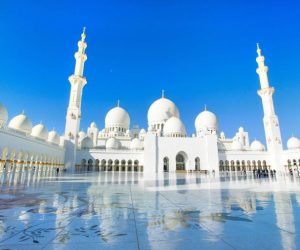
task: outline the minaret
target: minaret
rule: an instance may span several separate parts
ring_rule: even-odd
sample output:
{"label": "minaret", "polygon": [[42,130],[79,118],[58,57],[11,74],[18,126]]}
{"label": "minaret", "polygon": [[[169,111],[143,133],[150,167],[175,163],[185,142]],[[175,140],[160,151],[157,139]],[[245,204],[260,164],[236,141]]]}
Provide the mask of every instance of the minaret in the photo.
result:
{"label": "minaret", "polygon": [[69,104],[67,111],[66,119],[65,132],[65,139],[66,141],[65,146],[66,150],[65,155],[65,166],[67,169],[75,166],[76,158],[76,152],[81,116],[81,108],[82,94],[83,88],[87,83],[86,79],[83,75],[84,68],[84,64],[87,59],[85,52],[87,45],[85,41],[86,36],[84,27],[81,35],[81,39],[78,43],[78,51],[74,54],[76,61],[74,73],[69,77],[69,81],[71,85]]}
{"label": "minaret", "polygon": [[78,51],[74,54],[76,61],[74,74],[69,77],[69,81],[71,85],[71,89],[68,109],[67,111],[65,131],[65,138],[71,141],[76,144],[77,142],[77,135],[79,131],[81,116],[81,104],[83,87],[85,86],[87,82],[85,77],[83,75],[84,68],[84,64],[87,59],[87,55],[85,54],[85,50],[87,46],[85,40],[86,36],[85,31],[85,27],[81,35],[81,39],[78,43]]}
{"label": "minaret", "polygon": [[268,67],[264,63],[265,58],[261,53],[261,49],[257,43],[257,52],[258,56],[256,60],[258,64],[258,67],[256,71],[259,76],[261,88],[258,93],[262,100],[264,116],[263,120],[266,140],[268,152],[270,153],[271,159],[271,168],[278,170],[282,170],[281,167],[281,163],[282,143],[280,130],[278,118],[275,112],[274,107],[273,99],[272,97],[274,93],[275,89],[269,86],[268,74]]}

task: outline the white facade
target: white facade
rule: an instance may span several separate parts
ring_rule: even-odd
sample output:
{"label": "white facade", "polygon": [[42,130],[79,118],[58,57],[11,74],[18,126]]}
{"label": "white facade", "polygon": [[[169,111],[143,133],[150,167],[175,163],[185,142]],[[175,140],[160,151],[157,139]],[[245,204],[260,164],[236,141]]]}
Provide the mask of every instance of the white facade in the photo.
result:
{"label": "white facade", "polygon": [[0,125],[0,171],[6,170],[7,171],[21,171],[25,169],[30,169],[34,168],[40,171],[50,171],[51,168],[63,167],[65,154],[64,139],[58,136],[58,134],[54,131],[48,132],[47,128],[42,124],[38,124],[32,128],[32,124],[29,118],[23,113],[13,118],[7,126],[7,119],[8,117],[6,108],[0,104],[0,110],[5,110],[6,118],[2,115],[2,122]]}
{"label": "white facade", "polygon": [[[8,162],[25,162],[29,164],[36,162],[43,162],[43,164],[63,164],[67,170],[84,169],[107,171],[143,172],[145,177],[150,177],[164,172],[187,171],[205,171],[217,173],[221,171],[232,171],[260,169],[274,169],[278,171],[285,171],[287,167],[300,166],[300,140],[294,137],[288,141],[286,150],[283,149],[279,124],[279,120],[275,112],[272,96],[275,88],[270,87],[267,74],[268,70],[264,63],[264,58],[259,47],[257,47],[258,56],[256,60],[258,64],[257,72],[259,76],[261,88],[257,91],[261,98],[264,114],[263,118],[267,147],[257,140],[250,142],[248,132],[241,126],[232,138],[227,138],[223,132],[219,133],[217,115],[205,109],[195,119],[195,131],[192,136],[188,136],[183,122],[180,118],[180,111],[177,106],[162,93],[162,97],[154,101],[148,111],[148,130],[140,129],[137,125],[131,126],[129,113],[120,104],[108,111],[105,120],[105,128],[98,128],[94,121],[86,131],[79,131],[81,116],[81,104],[83,89],[87,82],[84,76],[84,64],[87,59],[86,50],[85,32],[83,32],[81,39],[78,43],[78,50],[75,54],[76,63],[74,73],[69,78],[71,86],[69,105],[67,111],[64,137],[60,138],[55,131],[48,132],[47,128],[42,123],[32,127],[31,122],[25,114],[21,114],[13,118],[7,126],[8,116],[6,108],[0,104],[0,143],[2,168]],[[22,159],[26,156],[26,160]]]}

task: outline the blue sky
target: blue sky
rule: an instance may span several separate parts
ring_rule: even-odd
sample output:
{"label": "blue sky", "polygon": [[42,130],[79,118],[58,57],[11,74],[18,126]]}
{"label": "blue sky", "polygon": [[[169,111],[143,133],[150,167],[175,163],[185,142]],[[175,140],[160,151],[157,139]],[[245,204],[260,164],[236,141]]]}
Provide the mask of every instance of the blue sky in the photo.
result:
{"label": "blue sky", "polygon": [[113,0],[101,1],[13,1],[1,0],[0,5],[1,56],[0,61],[0,100],[8,109],[10,118],[24,110],[35,124],[42,120],[49,129],[54,128],[63,134],[70,87],[67,77],[74,72],[74,55],[83,25],[87,27],[88,58],[84,72],[88,82],[84,90],[82,110],[82,128],[86,129],[91,121],[95,121],[99,127],[103,127],[105,114],[120,100],[122,105],[130,114],[132,124],[136,123],[143,127],[147,125],[147,111],[151,103],[161,96],[161,89],[165,90],[166,96],[175,102],[178,107],[189,134],[194,133],[194,121],[198,113],[207,105],[208,109],[217,114],[219,121],[219,129],[231,138],[240,125],[249,131],[251,140],[257,138],[265,142],[262,120],[263,115],[261,101],[257,94],[259,83],[256,73],[256,42],[260,42],[269,70],[270,84],[276,88],[274,99],[276,112],[279,116],[284,141],[293,134],[300,137],[299,97],[300,91],[300,26],[300,3],[291,1],[186,1],[173,0],[157,1],[117,1]]}

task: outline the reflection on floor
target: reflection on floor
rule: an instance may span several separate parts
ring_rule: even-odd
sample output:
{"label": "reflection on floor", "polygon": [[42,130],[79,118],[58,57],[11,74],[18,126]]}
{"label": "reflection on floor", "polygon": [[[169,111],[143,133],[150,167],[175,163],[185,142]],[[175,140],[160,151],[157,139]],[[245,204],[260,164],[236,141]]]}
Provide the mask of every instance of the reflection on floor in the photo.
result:
{"label": "reflection on floor", "polygon": [[296,249],[300,244],[300,204],[299,177],[281,176],[257,179],[250,176],[241,176],[234,174],[219,177],[202,175],[193,173],[185,174],[167,174],[153,181],[143,181],[141,173],[117,173],[101,172],[65,174],[25,172],[21,173],[2,173],[0,177],[0,249],[139,249]]}

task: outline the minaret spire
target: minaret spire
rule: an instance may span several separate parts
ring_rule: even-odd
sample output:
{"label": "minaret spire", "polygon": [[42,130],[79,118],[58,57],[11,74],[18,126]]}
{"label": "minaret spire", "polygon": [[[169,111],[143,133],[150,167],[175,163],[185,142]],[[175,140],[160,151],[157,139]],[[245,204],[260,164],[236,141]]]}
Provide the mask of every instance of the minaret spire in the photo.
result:
{"label": "minaret spire", "polygon": [[68,142],[66,144],[66,157],[65,161],[68,166],[73,166],[75,163],[76,155],[77,139],[80,126],[81,116],[81,107],[82,95],[83,89],[87,82],[83,74],[84,70],[84,64],[87,59],[87,56],[85,52],[87,45],[85,41],[86,37],[86,30],[84,27],[81,36],[81,38],[78,42],[78,50],[74,55],[76,60],[74,73],[69,77],[69,81],[71,85],[69,104],[67,111],[65,130],[65,138]]}
{"label": "minaret spire", "polygon": [[268,67],[264,65],[266,64],[264,63],[265,59],[264,57],[261,53],[261,50],[258,43],[257,44],[257,53],[258,55],[256,59],[258,66],[258,67],[256,71],[259,76],[260,80],[261,88],[267,88],[269,87],[268,72]]}
{"label": "minaret spire", "polygon": [[74,75],[81,76],[83,76],[84,66],[85,61],[87,60],[87,55],[86,57],[85,51],[87,47],[87,45],[85,41],[86,37],[86,28],[84,27],[81,35],[81,39],[78,43],[78,50],[75,54],[74,57],[75,55],[76,62],[75,66]]}
{"label": "minaret spire", "polygon": [[280,170],[281,164],[281,160],[280,156],[282,151],[282,146],[281,135],[278,117],[275,112],[273,100],[273,96],[275,89],[269,86],[268,73],[268,67],[264,64],[265,59],[261,52],[259,45],[257,43],[257,53],[258,55],[256,59],[258,66],[256,71],[259,76],[260,84],[261,88],[258,93],[262,100],[264,116],[263,120],[266,139],[268,151],[270,152],[271,162],[271,167]]}
{"label": "minaret spire", "polygon": [[81,41],[84,42],[86,37],[85,30],[86,32],[86,27],[83,27],[83,31],[81,35]]}
{"label": "minaret spire", "polygon": [[257,47],[257,52],[258,56],[261,56],[261,50],[259,46],[259,43],[256,43]]}

